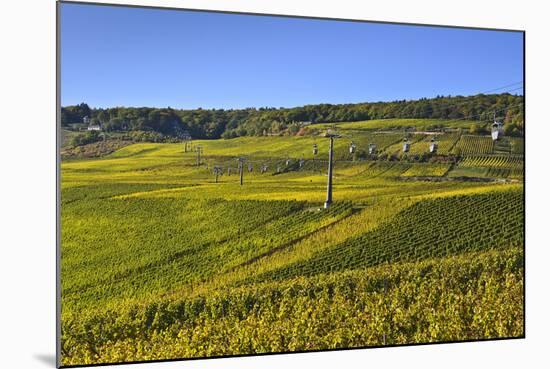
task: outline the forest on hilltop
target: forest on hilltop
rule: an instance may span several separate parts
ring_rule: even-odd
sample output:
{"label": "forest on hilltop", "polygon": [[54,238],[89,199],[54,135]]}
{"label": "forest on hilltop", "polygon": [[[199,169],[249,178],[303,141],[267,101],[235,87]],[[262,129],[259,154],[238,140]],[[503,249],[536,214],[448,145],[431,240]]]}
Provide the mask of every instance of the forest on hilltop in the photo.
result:
{"label": "forest on hilltop", "polygon": [[379,119],[404,118],[445,119],[465,119],[488,123],[492,122],[494,112],[498,119],[504,122],[507,135],[522,136],[524,131],[524,96],[506,93],[485,95],[481,94],[470,96],[440,96],[415,100],[348,104],[319,104],[288,108],[277,108],[271,107],[236,109],[176,109],[170,108],[132,107],[91,108],[85,103],[62,107],[61,116],[62,127],[68,128],[71,124],[83,122],[84,117],[89,117],[91,122],[101,124],[105,131],[153,131],[167,136],[180,137],[186,130],[193,138],[210,139],[246,136],[259,136],[284,132],[296,134],[305,123],[349,122]]}

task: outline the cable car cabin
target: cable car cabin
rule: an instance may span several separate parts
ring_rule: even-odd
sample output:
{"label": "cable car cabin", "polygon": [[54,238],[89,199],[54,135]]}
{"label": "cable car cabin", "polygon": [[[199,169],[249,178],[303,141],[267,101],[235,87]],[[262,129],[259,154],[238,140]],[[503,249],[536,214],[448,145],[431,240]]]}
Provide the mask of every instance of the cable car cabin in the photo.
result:
{"label": "cable car cabin", "polygon": [[370,155],[376,154],[377,147],[376,146],[376,145],[371,143],[370,145],[369,143],[368,151]]}
{"label": "cable car cabin", "polygon": [[317,155],[318,153],[318,148],[317,144],[313,144],[313,155]]}
{"label": "cable car cabin", "polygon": [[409,152],[410,148],[410,144],[407,139],[406,137],[404,140],[404,141],[402,149],[404,153],[405,153]]}
{"label": "cable car cabin", "polygon": [[356,145],[352,142],[351,141],[349,148],[349,153],[352,154],[354,153],[356,149]]}
{"label": "cable car cabin", "polygon": [[434,137],[432,137],[430,141],[429,150],[430,153],[436,153],[437,151],[438,146],[436,141]]}
{"label": "cable car cabin", "polygon": [[494,122],[491,127],[491,134],[493,141],[499,140],[498,139],[499,137],[503,135],[504,131],[502,122],[500,122],[494,121]]}

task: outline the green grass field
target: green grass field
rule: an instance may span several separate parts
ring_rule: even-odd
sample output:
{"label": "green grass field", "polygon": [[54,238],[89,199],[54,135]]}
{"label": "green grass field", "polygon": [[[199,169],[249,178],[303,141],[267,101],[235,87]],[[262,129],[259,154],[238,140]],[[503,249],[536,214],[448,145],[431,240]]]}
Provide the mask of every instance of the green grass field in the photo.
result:
{"label": "green grass field", "polygon": [[[183,144],[143,143],[129,145],[101,158],[64,161],[61,167],[61,199],[62,363],[66,365],[290,351],[523,336],[523,174],[522,139],[513,139],[511,155],[487,153],[487,138],[447,133],[439,137],[441,155],[449,154],[459,144],[466,153],[456,162],[418,162],[407,160],[359,160],[348,152],[350,138],[335,140],[333,207],[322,209],[326,194],[328,141],[321,137],[244,137],[228,140],[196,140],[192,146],[202,145],[202,166],[197,166],[197,152],[184,152]],[[387,129],[414,121],[339,123],[354,133],[352,140],[363,150],[374,141],[381,154],[400,150],[402,132],[369,132],[372,127]],[[238,156],[245,157],[243,186],[239,186]],[[429,135],[417,134],[412,146],[429,143]],[[223,169],[217,184],[212,170],[216,165]],[[433,122],[417,121],[418,129],[433,126]],[[318,156],[311,152],[315,142],[319,148]],[[411,154],[424,152],[416,147]]]}

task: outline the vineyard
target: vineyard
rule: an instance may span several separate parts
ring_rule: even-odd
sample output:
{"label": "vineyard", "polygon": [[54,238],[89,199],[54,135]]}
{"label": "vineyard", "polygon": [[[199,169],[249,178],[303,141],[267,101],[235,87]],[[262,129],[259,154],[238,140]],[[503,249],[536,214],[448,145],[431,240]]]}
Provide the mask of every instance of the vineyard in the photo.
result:
{"label": "vineyard", "polygon": [[473,125],[479,125],[480,122],[465,120],[454,120],[449,121],[436,119],[375,119],[377,120],[372,120],[353,122],[344,122],[333,124],[332,123],[316,125],[316,128],[326,128],[335,127],[341,130],[363,130],[367,131],[378,130],[394,130],[415,129],[423,131],[434,130],[444,128],[463,129],[467,129]]}
{"label": "vineyard", "polygon": [[441,259],[430,259],[418,263],[387,265],[370,269],[240,287],[183,300],[173,300],[150,304],[123,312],[109,311],[96,315],[66,317],[64,323],[62,351],[65,365],[244,354],[313,350],[493,338],[523,336],[523,256],[518,249],[509,248],[499,252],[475,253]]}
{"label": "vineyard", "polygon": [[[523,205],[522,192],[515,192],[452,197],[423,201],[412,206],[397,214],[394,220],[375,230],[345,242],[314,256],[306,262],[298,263],[259,278],[286,278],[374,266],[387,262],[420,260],[462,253],[509,246],[520,247],[523,243]],[[472,208],[477,210],[472,214],[467,210]]]}
{"label": "vineyard", "polygon": [[508,156],[504,157],[500,156],[472,156],[464,159],[461,164],[465,166],[488,167],[502,168],[517,169],[521,169],[523,166],[523,157],[515,156]]}
{"label": "vineyard", "polygon": [[444,176],[448,172],[451,167],[451,164],[416,164],[402,174],[402,176],[407,177],[419,177],[428,176],[428,177],[432,176],[439,177]]}
{"label": "vineyard", "polygon": [[455,173],[467,173],[472,170],[477,171],[477,175],[482,177],[507,178],[521,178],[523,175],[524,165],[523,160],[523,156],[519,156],[509,155],[505,156],[485,155],[478,155],[464,158],[459,164]]}
{"label": "vineyard", "polygon": [[457,147],[463,155],[468,155],[489,154],[493,153],[493,142],[491,137],[485,136],[480,136],[462,135],[460,139],[457,144]]}
{"label": "vineyard", "polygon": [[[174,202],[169,199],[138,199],[122,205],[123,200],[110,201],[100,206],[95,202],[78,202],[65,208],[70,211],[100,214],[107,213],[111,216],[111,225],[107,231],[92,237],[93,230],[86,225],[76,224],[65,218],[67,246],[72,252],[66,256],[61,272],[66,276],[62,284],[67,305],[92,305],[113,295],[123,296],[130,291],[134,297],[152,291],[167,291],[183,281],[187,283],[205,278],[216,272],[227,270],[302,237],[349,214],[351,208],[349,203],[338,204],[324,212],[305,210],[304,203],[292,201],[261,201],[187,200]],[[94,244],[106,244],[110,238],[117,238],[117,243],[111,248],[104,248],[100,255],[92,254]],[[179,213],[179,221],[190,226],[181,229],[171,218]],[[205,223],[214,224],[218,227],[206,231],[200,226]],[[150,219],[149,211],[154,211],[161,219]],[[140,284],[140,289],[133,292],[129,286]],[[156,237],[151,239],[143,232],[154,232]],[[116,256],[117,264],[108,264]],[[118,253],[120,248],[128,251],[123,254]],[[129,220],[125,214],[133,214]]]}
{"label": "vineyard", "polygon": [[[128,145],[100,157],[64,160],[61,165],[61,224],[62,364],[67,365],[158,359],[294,351],[523,336],[523,138],[501,139],[498,154],[490,137],[465,134],[455,129],[465,123],[402,119],[335,124],[342,134],[334,143],[333,202],[328,209],[323,208],[327,190],[328,139],[313,133],[325,125],[311,125],[303,136],[271,136],[193,141],[186,151],[182,143],[141,143]],[[411,151],[402,155],[403,129],[414,127],[418,132],[410,134]],[[438,153],[432,155],[427,150],[433,136],[438,142]],[[243,163],[243,185],[239,184],[239,157]],[[367,154],[369,143],[378,146],[376,154]],[[356,145],[356,152],[350,152],[350,142]]]}
{"label": "vineyard", "polygon": [[410,150],[410,154],[418,154],[427,153],[429,149],[432,139],[437,143],[437,152],[440,154],[451,154],[455,146],[459,140],[461,136],[459,132],[454,132],[454,133],[435,135],[427,135],[417,142],[412,144]]}

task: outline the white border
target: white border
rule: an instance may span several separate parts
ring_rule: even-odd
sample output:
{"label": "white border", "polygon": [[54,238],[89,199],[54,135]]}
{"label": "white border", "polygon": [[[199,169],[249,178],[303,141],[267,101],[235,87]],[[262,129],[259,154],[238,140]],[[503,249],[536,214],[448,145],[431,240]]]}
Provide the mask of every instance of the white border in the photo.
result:
{"label": "white border", "polygon": [[[540,367],[548,362],[544,351],[548,345],[548,315],[549,247],[544,229],[548,222],[545,210],[549,208],[545,189],[548,185],[546,143],[550,128],[548,67],[550,63],[547,40],[548,26],[543,2],[495,0],[450,2],[421,0],[389,0],[374,2],[342,0],[337,1],[283,0],[272,1],[242,0],[135,1],[127,0],[127,4],[179,7],[265,13],[497,28],[527,30],[526,80],[527,114],[527,339],[520,340],[361,350],[132,365],[125,367],[148,368],[245,368],[357,367],[458,368],[497,367],[501,368]],[[2,139],[0,150],[2,161],[0,212],[0,234],[2,299],[0,303],[1,366],[8,368],[28,368],[53,367],[55,348],[55,45],[55,2],[51,0],[12,0],[1,3],[0,28],[2,51],[0,58],[1,115],[0,120]]]}

